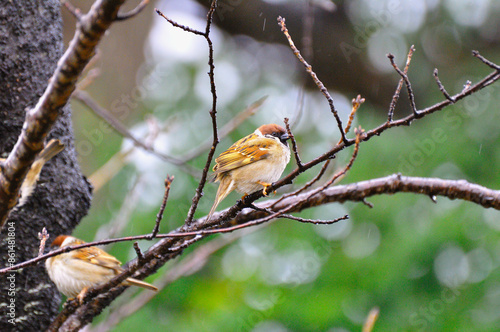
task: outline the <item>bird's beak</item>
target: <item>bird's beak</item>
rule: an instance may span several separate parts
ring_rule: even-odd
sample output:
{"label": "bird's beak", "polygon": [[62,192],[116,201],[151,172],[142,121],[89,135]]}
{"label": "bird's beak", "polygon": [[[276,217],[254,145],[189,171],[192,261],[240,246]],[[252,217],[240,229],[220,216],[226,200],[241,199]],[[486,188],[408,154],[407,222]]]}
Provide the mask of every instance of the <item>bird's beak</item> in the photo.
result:
{"label": "bird's beak", "polygon": [[280,141],[285,144],[288,139],[290,138],[288,134],[286,133],[284,133],[284,134],[280,136]]}

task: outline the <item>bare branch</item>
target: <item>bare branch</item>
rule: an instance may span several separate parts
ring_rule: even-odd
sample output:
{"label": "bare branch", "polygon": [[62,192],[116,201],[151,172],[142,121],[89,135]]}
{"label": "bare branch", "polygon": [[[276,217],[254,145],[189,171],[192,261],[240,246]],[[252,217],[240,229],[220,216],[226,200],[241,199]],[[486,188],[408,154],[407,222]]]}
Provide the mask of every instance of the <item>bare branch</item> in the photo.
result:
{"label": "bare branch", "polygon": [[347,215],[330,220],[312,219],[308,219],[297,217],[292,215],[284,214],[279,215],[283,218],[285,218],[297,221],[303,223],[311,223],[316,225],[323,224],[331,224],[336,223],[342,220],[346,220],[350,217]]}
{"label": "bare branch", "polygon": [[205,36],[205,33],[191,28],[187,26],[183,25],[180,24],[172,20],[163,14],[159,9],[155,8],[155,12],[166,20],[173,26],[181,29],[187,32],[189,32],[198,35]]}
{"label": "bare branch", "polygon": [[357,129],[355,129],[356,135],[355,145],[354,150],[349,162],[348,163],[342,170],[334,174],[334,176],[327,182],[324,185],[314,191],[321,191],[327,188],[333,184],[336,181],[344,176],[351,168],[358,154],[359,150],[359,146],[364,134],[364,130],[360,127]]}
{"label": "bare branch", "polygon": [[295,158],[298,169],[302,169],[303,165],[300,158],[298,151],[297,144],[295,140],[295,138],[292,132],[291,131],[289,124],[289,119],[285,117],[284,121],[288,135],[290,138],[292,144],[292,148]]}
{"label": "bare branch", "polygon": [[[354,118],[355,115],[360,106],[365,102],[365,98],[361,98],[361,95],[356,96],[358,97],[352,99],[352,107],[348,120],[348,122],[344,130],[346,135],[348,133],[353,122]],[[342,140],[339,140],[338,144],[342,143]]]}
{"label": "bare branch", "polygon": [[143,264],[144,262],[144,256],[138,244],[138,242],[134,242],[133,245],[133,247],[137,255],[137,259],[139,264]]}
{"label": "bare branch", "polygon": [[500,66],[492,62],[481,55],[480,55],[479,51],[475,50],[472,51],[473,56],[474,56],[493,69],[497,71],[500,71]]}
{"label": "bare branch", "polygon": [[199,171],[195,169],[181,160],[156,151],[152,145],[149,145],[141,141],[131,134],[127,127],[114,117],[112,113],[102,107],[85,91],[78,90],[74,92],[73,97],[83,103],[97,115],[105,121],[122,136],[129,139],[137,146],[165,161],[178,166],[183,166],[181,169],[194,176],[200,177]]}
{"label": "bare branch", "polygon": [[[334,147],[320,156],[305,164],[302,170],[296,169],[279,181],[273,184],[274,185],[268,189],[270,190],[275,190],[286,184],[288,184],[302,172],[314,166],[331,158],[337,153],[346,147],[355,143],[355,140],[348,140],[348,143],[343,143]],[[379,136],[385,131],[393,127],[408,126],[417,118],[413,113],[405,117],[391,122],[386,122],[379,126],[366,132],[363,140],[366,141],[375,136]],[[457,94],[451,97],[456,101],[460,100],[486,87],[500,79],[500,72],[493,72],[468,89]],[[426,116],[440,110],[453,103],[449,100],[445,100],[419,111],[419,118]],[[247,201],[249,202],[258,198],[263,197],[258,193],[256,193],[251,195],[247,196]],[[231,212],[233,213],[242,209],[245,206],[237,204]]]}
{"label": "bare branch", "polygon": [[[396,192],[411,192],[432,197],[438,195],[472,201],[483,206],[500,209],[500,192],[463,181],[456,181],[403,177],[399,175],[342,186],[328,187],[349,170],[357,155],[360,143],[395,126],[409,125],[413,120],[440,110],[452,102],[448,99],[418,112],[413,102],[414,113],[398,121],[389,121],[365,133],[357,130],[355,139],[347,139],[346,133],[350,124],[344,130],[331,100],[327,97],[343,138],[335,147],[309,162],[294,170],[287,176],[273,185],[270,191],[289,183],[304,171],[326,161],[324,169],[328,166],[328,161],[338,152],[354,144],[354,152],[347,166],[320,188],[282,199],[278,203],[273,205],[277,201],[268,201],[258,204],[259,210],[244,209],[263,195],[260,191],[249,195],[245,201],[239,202],[229,209],[218,214],[219,218],[192,220],[206,182],[209,167],[215,152],[218,141],[216,110],[217,99],[214,78],[213,49],[209,34],[216,1],[213,1],[207,17],[207,25],[205,31],[196,33],[205,37],[209,46],[209,73],[213,98],[212,108],[210,112],[213,130],[213,141],[202,176],[184,225],[178,229],[167,234],[157,234],[156,238],[164,238],[143,253],[138,250],[138,259],[130,262],[125,272],[108,283],[96,287],[89,291],[82,305],[74,306],[72,301],[64,308],[60,319],[52,328],[72,325],[71,331],[85,325],[106,306],[123,291],[124,287],[116,287],[126,278],[134,273],[139,277],[144,277],[155,272],[167,261],[179,255],[184,249],[210,234],[225,233],[271,221],[277,218],[284,217],[304,222],[325,222],[294,217],[287,214],[330,202],[342,202],[348,200],[365,202],[366,197],[383,194],[392,194]],[[151,234],[100,241],[70,248],[64,248],[12,267],[0,270],[0,274],[15,269],[31,265],[55,255],[82,247],[101,244],[144,239],[149,239]],[[451,98],[459,100],[495,82],[500,76],[497,70],[476,84],[469,87]],[[411,104],[413,94],[410,83],[405,73],[395,66],[407,85]],[[225,227],[230,219],[235,226]],[[279,22],[286,31],[284,20]],[[156,227],[162,218],[157,218]],[[294,45],[289,37],[292,50]],[[314,73],[309,65],[310,74]],[[323,170],[316,178],[321,177]]]}
{"label": "bare branch", "polygon": [[120,21],[129,19],[137,15],[148,5],[149,1],[150,0],[142,0],[137,7],[130,11],[126,13],[118,13],[117,17],[116,18],[117,21]]}
{"label": "bare branch", "polygon": [[213,134],[213,141],[212,146],[208,154],[206,163],[202,173],[202,175],[194,197],[185,221],[186,226],[192,223],[199,201],[203,194],[203,189],[206,183],[208,176],[209,168],[215,153],[216,148],[219,142],[217,123],[217,97],[214,72],[215,68],[214,61],[214,55],[213,44],[210,35],[210,31],[214,13],[217,5],[217,0],[212,0],[210,8],[207,17],[207,22],[205,32],[203,35],[207,41],[209,53],[209,58],[208,62],[209,66],[209,71],[208,73],[210,81],[210,86],[212,97],[212,107],[209,113],[211,118]]}
{"label": "bare branch", "polygon": [[303,192],[310,187],[315,183],[319,181],[326,171],[329,165],[330,161],[330,159],[325,162],[320,170],[320,171],[313,179],[308,182],[302,187],[293,192],[284,194],[284,195],[274,202],[272,206],[273,206],[285,199],[285,198],[297,195],[302,192]]}
{"label": "bare branch", "polygon": [[38,257],[40,257],[44,252],[46,244],[46,242],[49,238],[49,235],[46,228],[44,226],[41,233],[40,231],[38,234],[38,237],[40,241],[39,251],[38,253]]}
{"label": "bare branch", "polygon": [[315,72],[312,70],[312,66],[307,63],[305,59],[301,56],[300,52],[296,47],[286,27],[285,22],[285,18],[278,16],[278,22],[282,31],[286,37],[289,43],[290,47],[295,55],[299,60],[305,67],[307,72],[309,73],[312,78],[314,82],[323,94],[327,100],[329,104],[331,110],[336,120],[342,139],[345,143],[347,140],[345,133],[342,127],[342,122],[334,105],[333,100],[328,91],[322,82],[318,78]]}
{"label": "bare branch", "polygon": [[97,45],[106,31],[113,22],[124,0],[103,0],[95,2],[88,14],[82,16],[76,30],[75,35],[64,55],[60,60],[56,69],[45,91],[34,108],[28,111],[22,132],[16,144],[6,160],[0,173],[0,231],[3,226],[10,211],[15,206],[21,185],[37,154],[42,150],[46,136],[61,113],[63,108],[69,100],[71,94],[75,89],[77,80],[95,51]]}
{"label": "bare branch", "polygon": [[[307,183],[301,188],[293,192],[284,195],[273,204],[273,206],[282,200],[287,197],[294,196],[304,191],[318,181],[322,177],[329,165],[331,159],[328,159],[322,167],[320,171],[317,176]],[[347,134],[352,124],[356,112],[362,104],[366,100],[359,95],[356,98],[352,99],[352,109],[349,118],[348,122],[344,130],[346,134]],[[304,166],[302,164],[300,161],[300,165],[298,162],[298,169]],[[288,124],[285,118],[285,122],[287,125],[287,131],[288,129]],[[337,144],[343,143],[341,139]],[[298,155],[297,153],[296,158],[297,160]],[[292,139],[292,144],[294,141]],[[291,132],[288,133],[291,135]],[[294,149],[295,152],[295,146]]]}
{"label": "bare branch", "polygon": [[69,2],[66,0],[61,0],[62,5],[78,20],[76,21],[80,21],[82,18],[82,14],[80,9],[74,6]]}
{"label": "bare branch", "polygon": [[435,79],[438,86],[438,87],[445,97],[445,98],[449,100],[453,103],[455,103],[455,101],[449,94],[444,87],[440,80],[438,76],[438,70],[436,67],[433,72],[433,75]]}
{"label": "bare branch", "polygon": [[[182,277],[190,275],[199,270],[208,262],[210,256],[216,252],[237,240],[247,235],[260,229],[259,227],[245,229],[240,232],[234,233],[223,237],[219,237],[196,248],[193,252],[188,254],[181,260],[170,266],[167,272],[155,280],[155,286],[160,290],[164,288],[168,285]],[[145,291],[133,297],[124,295],[121,300],[122,304],[116,307],[115,311],[112,311],[107,319],[87,332],[103,332],[108,331],[138,310],[148,303],[157,294]]]}
{"label": "bare branch", "polygon": [[149,239],[150,240],[154,239],[157,235],[159,231],[160,227],[160,225],[167,202],[169,194],[171,184],[174,180],[174,176],[168,176],[167,174],[167,178],[165,180],[165,191],[164,196],[159,212],[158,212],[155,224],[154,229],[153,229]]}
{"label": "bare branch", "polygon": [[[404,78],[401,78],[398,83],[397,87],[390,104],[388,114],[388,120],[389,122],[393,120],[393,116],[397,101],[398,101],[404,80]],[[408,71],[411,60],[413,53],[415,50],[414,45],[412,45],[408,53],[407,58],[406,64],[403,72],[406,76]]]}
{"label": "bare branch", "polygon": [[[410,193],[419,194],[427,196],[442,196],[451,199],[459,199],[477,204],[486,208],[494,208],[500,211],[500,190],[494,190],[475,184],[470,183],[464,180],[446,180],[435,178],[406,177],[399,174],[394,174],[386,177],[344,185],[337,185],[316,193],[308,199],[305,199],[311,195],[312,191],[303,193],[297,196],[289,197],[274,205],[275,201],[272,200],[263,202],[257,205],[262,208],[272,208],[273,211],[278,211],[297,202],[303,202],[294,208],[292,212],[298,212],[304,209],[333,202],[357,201],[361,202],[369,197],[379,195],[390,195],[403,192]],[[246,208],[235,217],[230,223],[242,224],[254,219],[259,213]],[[203,219],[199,219],[198,224],[204,224],[207,222]],[[218,213],[223,214],[230,212],[230,208],[226,210]],[[209,228],[212,225],[204,225]]]}
{"label": "bare branch", "polygon": [[353,121],[355,115],[360,106],[365,102],[365,98],[362,98],[361,95],[357,95],[357,97],[352,99],[352,109],[348,119],[348,122],[345,128],[345,133],[347,134],[349,131]]}
{"label": "bare branch", "polygon": [[[494,190],[462,180],[446,180],[435,178],[406,177],[399,174],[394,174],[386,177],[344,185],[338,185],[319,192],[315,190],[281,200],[277,205],[274,200],[269,200],[256,205],[263,209],[271,209],[276,212],[295,204],[291,212],[298,212],[305,209],[334,202],[357,201],[361,202],[368,197],[386,194],[390,195],[400,192],[412,193],[430,196],[442,196],[451,199],[459,199],[475,203],[485,208],[492,208],[500,210],[500,190]],[[75,246],[64,247],[22,263],[0,269],[0,275],[33,265],[48,258],[67,252],[83,248],[119,242],[145,240],[149,238],[150,234],[132,236],[91,242]],[[180,229],[167,234],[158,234],[155,238],[181,238],[219,233],[233,231],[238,228],[232,229],[228,228],[222,229],[207,229],[218,225],[215,218],[208,222],[204,217],[193,223],[192,229],[200,229],[192,231],[184,231]],[[231,223],[241,224],[260,216],[263,212],[247,209],[242,211],[233,219]],[[213,215],[218,215],[230,213],[234,206]],[[172,254],[176,251],[168,249]],[[295,205],[298,201],[301,204]]]}
{"label": "bare branch", "polygon": [[[402,78],[404,81],[406,85],[410,102],[411,107],[414,114],[417,118],[419,114],[415,104],[415,100],[411,84],[407,75],[407,74],[399,69],[394,60],[394,56],[390,53],[386,56],[390,59],[391,64],[398,73]],[[409,65],[409,62],[411,59],[412,50],[414,50],[413,44],[409,52],[407,64]],[[399,97],[399,92],[398,95]]]}

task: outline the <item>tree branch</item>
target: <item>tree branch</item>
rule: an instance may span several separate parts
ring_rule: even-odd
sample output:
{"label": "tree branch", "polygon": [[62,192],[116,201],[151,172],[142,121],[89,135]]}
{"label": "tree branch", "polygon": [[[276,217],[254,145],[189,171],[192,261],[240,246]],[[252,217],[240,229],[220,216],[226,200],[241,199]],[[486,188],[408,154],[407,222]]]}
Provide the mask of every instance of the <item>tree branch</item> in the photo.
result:
{"label": "tree branch", "polygon": [[316,85],[323,94],[327,100],[329,104],[332,113],[337,123],[342,139],[345,143],[347,141],[344,130],[342,126],[342,122],[334,105],[333,100],[327,89],[324,85],[318,78],[316,74],[312,69],[312,66],[301,56],[300,52],[295,45],[286,27],[285,23],[285,19],[280,16],[277,19],[282,31],[287,39],[292,50],[294,54],[304,66]]}
{"label": "tree branch", "polygon": [[177,166],[183,166],[180,168],[189,174],[198,177],[200,176],[199,171],[187,164],[182,160],[167,155],[156,150],[152,144],[147,144],[135,137],[124,124],[114,117],[113,114],[106,109],[102,107],[86,92],[78,89],[73,95],[73,98],[81,102],[106,122],[121,135],[126,138],[131,140],[135,146],[139,147],[148,152],[149,152],[162,160]]}
{"label": "tree branch", "polygon": [[[230,232],[276,219],[289,212],[298,212],[304,209],[332,202],[343,202],[348,200],[364,202],[366,198],[375,195],[408,192],[427,195],[431,197],[437,195],[474,202],[482,206],[500,209],[500,192],[463,181],[457,181],[404,177],[398,174],[387,177],[342,186],[328,187],[349,169],[356,156],[360,143],[382,133],[387,129],[397,126],[410,125],[413,120],[440,110],[451,103],[449,99],[420,111],[414,107],[414,112],[406,117],[396,121],[391,120],[365,133],[357,133],[356,139],[348,139],[336,112],[329,94],[325,95],[336,118],[343,139],[332,148],[318,157],[296,169],[287,176],[273,185],[269,190],[274,190],[290,182],[304,171],[330,159],[338,152],[352,145],[356,147],[348,166],[338,173],[325,185],[317,189],[276,201],[268,201],[260,203],[257,210],[243,209],[262,196],[261,190],[250,195],[244,201],[240,201],[232,207],[216,215],[220,216],[206,221],[206,217],[194,220],[194,215],[206,181],[209,167],[213,157],[218,140],[216,109],[216,92],[214,80],[213,48],[209,35],[211,23],[216,1],[213,1],[208,16],[205,32],[186,30],[205,36],[209,45],[210,84],[213,97],[212,108],[210,112],[213,130],[213,143],[198,187],[184,225],[168,234],[158,234],[155,238],[164,238],[143,253],[137,250],[139,258],[130,262],[124,272],[107,283],[95,287],[88,291],[82,305],[70,301],[64,308],[59,317],[52,326],[52,330],[62,327],[68,330],[76,330],[87,324],[118,296],[126,288],[118,285],[127,277],[133,275],[140,279],[154,273],[169,260],[181,254],[184,249],[211,234]],[[55,255],[79,248],[108,243],[149,239],[151,234],[100,241],[79,246],[64,248],[12,267],[0,270],[0,274],[23,267],[29,266]],[[453,96],[453,100],[459,100],[491,84],[499,79],[499,70],[492,73],[478,83]],[[316,221],[293,217],[297,220],[305,222]],[[230,220],[237,225],[228,227]],[[311,68],[306,65],[307,72],[312,72]],[[322,83],[317,79],[320,91]],[[330,221],[335,222],[347,216]],[[406,87],[411,88],[408,80]],[[266,209],[273,211],[269,214]],[[83,25],[86,15],[82,20]]]}
{"label": "tree branch", "polygon": [[19,191],[22,183],[36,156],[43,148],[45,139],[54,123],[61,113],[75,88],[77,80],[88,62],[95,52],[96,47],[106,31],[113,22],[124,0],[100,0],[93,5],[88,14],[81,16],[75,35],[68,48],[61,59],[44,93],[35,107],[27,112],[25,123],[21,134],[16,144],[3,165],[0,174],[0,230],[2,229],[10,211],[16,204]]}
{"label": "tree branch", "polygon": [[137,15],[148,5],[149,1],[150,0],[142,0],[137,7],[130,11],[126,13],[118,13],[117,18],[116,16],[116,21],[121,21],[129,19],[136,16]]}
{"label": "tree branch", "polygon": [[[339,185],[319,191],[313,190],[294,196],[276,200],[268,200],[255,205],[261,209],[268,209],[273,212],[278,212],[290,206],[295,205],[289,212],[299,212],[305,209],[335,202],[356,201],[360,202],[369,197],[377,195],[391,195],[397,193],[411,193],[429,196],[440,196],[452,199],[459,199],[477,204],[485,208],[492,208],[500,210],[500,190],[494,190],[462,180],[446,180],[435,178],[405,177],[399,174],[394,174],[389,176],[345,185]],[[143,240],[149,239],[151,234],[140,235],[96,241],[74,246],[65,247],[13,266],[0,269],[0,276],[8,272],[34,265],[56,255],[83,248],[120,242]],[[159,234],[154,238],[165,239],[186,238],[196,236],[223,233],[236,230],[228,227],[216,229],[211,228],[220,226],[213,217],[213,222],[206,221],[206,216],[196,220],[190,229],[183,227],[166,234]],[[266,212],[245,209],[225,225],[232,224],[242,224],[261,217]],[[232,208],[215,213],[214,216],[228,213]],[[159,243],[147,251],[151,251],[154,247],[163,245]]]}

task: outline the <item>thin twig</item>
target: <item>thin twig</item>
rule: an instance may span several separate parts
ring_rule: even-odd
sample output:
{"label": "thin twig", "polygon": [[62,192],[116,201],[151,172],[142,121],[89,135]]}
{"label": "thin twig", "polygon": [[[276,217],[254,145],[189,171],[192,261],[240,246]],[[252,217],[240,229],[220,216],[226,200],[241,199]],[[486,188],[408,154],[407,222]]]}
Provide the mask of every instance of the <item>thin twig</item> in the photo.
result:
{"label": "thin twig", "polygon": [[155,9],[156,12],[174,26],[183,29],[183,30],[194,34],[203,36],[207,41],[209,53],[209,70],[208,75],[209,75],[212,98],[212,107],[209,113],[211,118],[213,133],[213,140],[201,177],[199,184],[197,188],[187,215],[185,222],[186,225],[190,225],[193,220],[199,201],[203,194],[203,189],[206,183],[210,165],[214,156],[216,147],[219,141],[217,126],[217,120],[216,116],[217,112],[216,105],[217,107],[217,97],[214,70],[215,69],[214,62],[214,57],[213,44],[210,37],[210,31],[213,20],[213,15],[217,5],[217,0],[213,0],[207,15],[207,22],[205,32],[202,32],[180,24],[168,18],[160,10]]}
{"label": "thin twig", "polygon": [[302,169],[303,165],[300,158],[298,151],[297,144],[295,140],[295,138],[292,132],[291,131],[289,124],[289,120],[288,118],[284,118],[284,122],[286,127],[287,132],[292,144],[292,148],[295,158],[298,169]]}
{"label": "thin twig", "polygon": [[[404,80],[405,79],[401,78],[398,83],[396,90],[393,96],[389,107],[388,116],[388,120],[389,122],[393,121],[393,117],[395,108],[400,95]],[[407,75],[409,67],[412,57],[413,53],[415,50],[414,45],[412,45],[408,53],[407,58],[406,64],[404,70],[404,74]]]}
{"label": "thin twig", "polygon": [[433,75],[435,79],[439,89],[442,92],[446,99],[450,100],[453,104],[456,101],[452,98],[444,87],[438,76],[438,70],[436,67],[433,72]]}
{"label": "thin twig", "polygon": [[[352,99],[352,107],[348,120],[348,122],[344,130],[346,135],[348,133],[350,129],[354,119],[354,117],[356,113],[359,108],[365,101],[365,99],[360,97],[362,96],[361,95],[357,95],[357,97]],[[341,139],[337,144],[338,145],[343,142],[342,141]]]}
{"label": "thin twig", "polygon": [[65,0],[62,0],[61,2],[65,7],[77,20],[78,21],[80,21],[82,17],[82,14],[80,9],[72,5],[69,1]]}
{"label": "thin twig", "polygon": [[500,71],[500,65],[498,65],[487,59],[480,54],[479,51],[475,50],[472,51],[473,56],[477,58],[487,65],[493,69],[497,71]]}
{"label": "thin twig", "polygon": [[163,14],[159,9],[155,8],[155,12],[166,20],[172,25],[185,31],[188,32],[198,35],[205,36],[205,33],[189,27],[184,25],[182,25],[172,20]]}
{"label": "thin twig", "polygon": [[203,35],[207,41],[209,53],[209,61],[208,59],[209,70],[210,88],[212,96],[212,106],[209,113],[211,118],[213,134],[213,141],[212,146],[208,154],[207,158],[198,187],[197,188],[185,221],[185,225],[190,225],[193,221],[194,215],[197,209],[200,200],[203,194],[203,189],[207,181],[209,169],[215,153],[216,148],[219,142],[217,123],[217,98],[214,69],[215,71],[213,44],[210,35],[210,31],[214,13],[217,5],[217,0],[212,0],[211,6],[207,15],[207,22],[205,32]]}
{"label": "thin twig", "polygon": [[355,115],[360,106],[365,102],[365,98],[362,98],[361,95],[357,95],[357,97],[352,99],[352,107],[348,120],[348,122],[345,128],[345,133],[347,134],[349,131],[353,122],[354,118]]}
{"label": "thin twig", "polygon": [[135,146],[142,148],[142,149],[167,162],[177,166],[182,166],[182,170],[186,171],[189,174],[198,177],[200,176],[199,171],[181,160],[160,152],[155,149],[154,146],[146,144],[132,134],[125,125],[115,118],[113,114],[106,109],[102,107],[86,92],[81,90],[74,91],[73,97],[77,100],[80,101],[105,121],[122,136],[132,141]]}
{"label": "thin twig", "polygon": [[38,238],[40,241],[38,257],[42,256],[44,252],[46,244],[46,242],[49,238],[50,236],[48,233],[46,228],[44,226],[41,233],[40,231],[38,234]]}
{"label": "thin twig", "polygon": [[326,171],[328,167],[331,160],[330,159],[325,162],[320,170],[320,172],[311,180],[305,184],[305,185],[298,189],[293,192],[285,194],[277,200],[270,206],[272,207],[279,203],[283,200],[289,197],[298,195],[299,194],[304,191],[310,187],[315,183],[319,181]]}
{"label": "thin twig", "polygon": [[[342,220],[350,219],[348,215],[331,220],[313,219],[308,219],[294,216],[289,214],[281,213],[278,217],[297,221],[302,223],[323,224],[332,224]],[[276,212],[272,210],[268,207],[265,208],[256,206],[254,204],[250,204],[250,207],[255,210],[263,212],[269,215],[270,215]],[[245,224],[247,228],[251,224]],[[271,205],[274,206],[275,204]],[[242,225],[244,224],[239,224]]]}
{"label": "thin twig", "polygon": [[364,198],[361,200],[362,203],[370,208],[373,208],[374,207],[373,203],[372,203],[368,201]]}
{"label": "thin twig", "polygon": [[[394,55],[390,53],[386,56],[390,59],[391,64],[398,73],[402,78],[404,81],[407,88],[409,98],[411,107],[413,112],[413,115],[418,118],[420,116],[416,107],[415,100],[411,84],[407,75],[407,74],[400,70],[394,60]],[[410,50],[410,52],[413,48],[413,46]]]}
{"label": "thin twig", "polygon": [[342,122],[334,105],[333,99],[324,85],[318,78],[316,74],[312,69],[312,66],[304,59],[295,45],[286,27],[285,23],[285,19],[280,16],[277,19],[282,31],[286,37],[292,50],[294,54],[305,67],[307,72],[309,73],[312,78],[314,82],[323,94],[327,100],[329,104],[331,111],[335,118],[342,138],[343,142],[348,142],[346,137],[342,126]]}
{"label": "thin twig", "polygon": [[309,194],[311,198],[315,193],[320,192],[324,190],[330,186],[336,181],[340,178],[344,176],[351,168],[358,154],[359,150],[359,146],[364,134],[364,130],[360,127],[357,129],[355,129],[356,137],[354,150],[348,163],[343,169],[333,175],[333,176],[330,180],[320,187],[314,190]]}
{"label": "thin twig", "polygon": [[163,218],[163,214],[167,203],[171,184],[174,180],[174,176],[168,176],[167,174],[167,178],[166,178],[164,183],[165,187],[165,191],[163,200],[161,206],[157,215],[154,228],[149,239],[151,240],[155,238],[156,237],[158,233],[160,228],[160,224]]}
{"label": "thin twig", "polygon": [[144,256],[139,246],[137,241],[133,243],[133,247],[137,255],[138,263],[141,264],[144,262]]}
{"label": "thin twig", "polygon": [[117,21],[121,21],[129,19],[137,15],[148,5],[149,1],[150,0],[142,0],[137,7],[130,11],[126,13],[118,13],[116,19]]}
{"label": "thin twig", "polygon": [[342,220],[346,220],[350,217],[347,215],[330,220],[312,219],[308,219],[302,218],[287,214],[281,214],[280,216],[281,218],[285,218],[297,221],[303,223],[310,223],[318,225],[323,224],[331,224],[336,223]]}
{"label": "thin twig", "polygon": [[[307,183],[301,188],[293,192],[284,195],[273,204],[275,205],[285,198],[297,195],[304,191],[318,181],[322,177],[326,170],[329,165],[331,159],[328,159],[322,167],[320,171],[317,176]],[[359,95],[356,98],[352,99],[352,109],[349,118],[348,122],[344,130],[346,134],[347,134],[351,126],[356,112],[364,101],[366,100]],[[336,144],[340,144],[342,142],[341,140]],[[301,162],[301,166],[303,166],[302,164]]]}

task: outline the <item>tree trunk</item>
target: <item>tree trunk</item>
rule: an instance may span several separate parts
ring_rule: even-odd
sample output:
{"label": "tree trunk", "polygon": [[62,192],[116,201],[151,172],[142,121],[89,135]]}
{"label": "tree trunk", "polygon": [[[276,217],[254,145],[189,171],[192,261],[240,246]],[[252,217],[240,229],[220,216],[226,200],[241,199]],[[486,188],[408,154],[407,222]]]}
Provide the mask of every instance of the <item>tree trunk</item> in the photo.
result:
{"label": "tree trunk", "polygon": [[[25,118],[26,110],[32,108],[43,93],[61,55],[63,50],[60,4],[58,0],[42,1],[28,0],[20,2],[3,0],[0,9],[0,70],[1,74],[0,95],[0,149],[1,157],[6,157],[13,147],[18,138]],[[35,257],[38,253],[39,245],[38,234],[45,226],[50,234],[49,244],[57,235],[70,233],[89,209],[91,198],[91,185],[81,173],[76,159],[71,122],[71,111],[68,104],[52,129],[49,138],[57,138],[65,144],[65,150],[48,162],[43,169],[36,189],[25,205],[13,211],[0,234],[0,263],[3,267]],[[0,279],[0,331],[43,331],[58,313],[60,301],[59,293],[46,274],[44,264],[14,272]]]}

